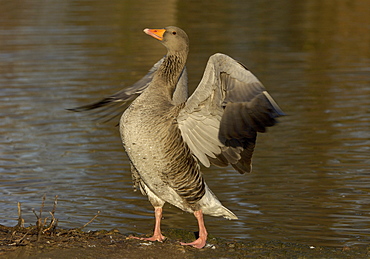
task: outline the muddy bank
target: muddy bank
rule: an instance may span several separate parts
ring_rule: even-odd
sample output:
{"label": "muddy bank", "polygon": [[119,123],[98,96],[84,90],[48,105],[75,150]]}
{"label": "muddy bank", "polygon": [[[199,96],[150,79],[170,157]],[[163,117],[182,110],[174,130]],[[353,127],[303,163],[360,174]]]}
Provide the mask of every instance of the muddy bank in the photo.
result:
{"label": "muddy bank", "polygon": [[247,241],[243,242],[223,239],[210,236],[207,246],[202,249],[181,246],[178,241],[194,241],[194,233],[183,230],[169,229],[163,231],[167,238],[163,243],[142,241],[127,238],[134,233],[121,234],[118,230],[85,232],[79,229],[67,229],[45,228],[40,231],[37,226],[29,227],[8,227],[0,225],[0,258],[368,258],[370,254],[370,246],[360,246],[339,248],[319,247],[276,241],[272,242],[263,242]]}
{"label": "muddy bank", "polygon": [[161,232],[167,237],[164,242],[150,242],[128,238],[132,236],[140,236],[136,233],[121,233],[117,230],[103,231],[82,231],[90,223],[100,214],[95,215],[89,222],[77,229],[62,229],[58,227],[58,220],[55,216],[58,196],[55,196],[53,209],[48,214],[44,212],[45,194],[41,202],[41,206],[39,212],[33,211],[36,218],[36,224],[25,228],[21,205],[18,202],[18,226],[10,227],[0,225],[0,258],[8,259],[19,258],[144,258],[271,258],[370,258],[370,246],[358,246],[337,248],[327,247],[314,247],[307,245],[275,241],[264,242],[250,241],[236,241],[209,236],[206,247],[199,249],[187,246],[181,246],[179,241],[190,242],[196,238],[194,232],[178,229],[165,229]]}

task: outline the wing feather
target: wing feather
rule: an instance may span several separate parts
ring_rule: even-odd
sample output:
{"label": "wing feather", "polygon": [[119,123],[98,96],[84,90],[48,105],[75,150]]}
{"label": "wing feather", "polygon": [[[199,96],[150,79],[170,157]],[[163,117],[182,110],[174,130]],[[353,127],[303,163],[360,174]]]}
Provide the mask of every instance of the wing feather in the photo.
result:
{"label": "wing feather", "polygon": [[[108,121],[122,114],[123,110],[127,108],[128,104],[138,96],[148,87],[154,76],[154,75],[162,63],[165,57],[156,62],[146,75],[132,85],[121,90],[115,93],[96,102],[67,110],[78,112],[93,110],[98,109],[98,113],[102,114],[100,118],[110,117],[104,121]],[[175,90],[173,94],[173,100],[175,104],[179,104],[185,102],[188,96],[187,83],[187,72],[185,67],[180,77]]]}
{"label": "wing feather", "polygon": [[267,127],[273,126],[276,122],[276,117],[284,115],[280,108],[268,93],[262,84],[245,66],[225,54],[216,54],[210,57],[201,81],[197,88],[187,101],[178,118],[179,127],[184,140],[197,158],[207,167],[211,164],[222,166],[230,164],[240,173],[251,172],[251,161],[258,132],[265,132]]}

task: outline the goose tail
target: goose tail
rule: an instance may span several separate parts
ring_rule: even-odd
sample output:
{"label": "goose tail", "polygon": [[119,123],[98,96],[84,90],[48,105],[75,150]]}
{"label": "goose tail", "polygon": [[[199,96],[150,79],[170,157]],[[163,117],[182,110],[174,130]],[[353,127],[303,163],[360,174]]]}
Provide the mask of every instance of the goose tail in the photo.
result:
{"label": "goose tail", "polygon": [[238,217],[231,211],[222,205],[220,201],[218,199],[206,185],[206,192],[205,194],[199,202],[199,204],[201,208],[203,213],[208,215],[215,216],[221,216],[227,219],[232,220],[238,219]]}

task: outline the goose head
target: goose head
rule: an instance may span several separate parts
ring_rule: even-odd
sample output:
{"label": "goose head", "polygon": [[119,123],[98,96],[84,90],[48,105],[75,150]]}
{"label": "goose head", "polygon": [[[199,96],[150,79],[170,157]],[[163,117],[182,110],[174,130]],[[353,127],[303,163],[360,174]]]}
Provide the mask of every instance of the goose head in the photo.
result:
{"label": "goose head", "polygon": [[144,32],[158,40],[167,48],[168,52],[188,52],[189,46],[189,42],[187,34],[181,29],[177,27],[173,26],[169,26],[162,29],[144,29]]}

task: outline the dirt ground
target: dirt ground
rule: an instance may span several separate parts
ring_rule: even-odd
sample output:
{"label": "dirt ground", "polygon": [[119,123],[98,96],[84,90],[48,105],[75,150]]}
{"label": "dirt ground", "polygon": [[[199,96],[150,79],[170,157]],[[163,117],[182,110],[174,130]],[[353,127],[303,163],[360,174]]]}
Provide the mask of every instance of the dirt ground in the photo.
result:
{"label": "dirt ground", "polygon": [[99,258],[213,258],[370,258],[370,246],[360,246],[339,248],[319,247],[311,247],[304,245],[277,241],[269,242],[263,242],[247,241],[243,242],[210,237],[205,248],[199,249],[180,245],[178,241],[194,241],[194,233],[177,229],[169,229],[162,231],[167,238],[163,243],[143,241],[127,238],[134,233],[121,234],[118,230],[85,232],[79,229],[59,229],[52,226],[40,228],[36,226],[26,227],[8,227],[0,225],[0,258]]}
{"label": "dirt ground", "polygon": [[76,259],[83,258],[159,258],[163,259],[170,258],[312,258],[370,258],[370,246],[357,246],[337,248],[327,247],[311,247],[307,245],[275,241],[264,242],[250,241],[237,241],[218,238],[211,235],[208,237],[207,244],[203,249],[198,249],[188,246],[181,246],[179,241],[190,242],[196,238],[195,233],[180,229],[165,229],[161,231],[166,237],[165,242],[152,242],[129,238],[131,236],[140,236],[136,233],[121,233],[117,230],[103,231],[82,231],[90,223],[100,214],[95,215],[89,222],[77,229],[63,229],[58,227],[58,220],[55,216],[58,196],[55,196],[54,207],[47,215],[44,210],[45,196],[44,194],[39,212],[33,211],[37,220],[35,225],[24,228],[24,221],[22,214],[21,203],[18,203],[18,225],[11,227],[0,225],[0,259],[29,258],[72,258]]}

